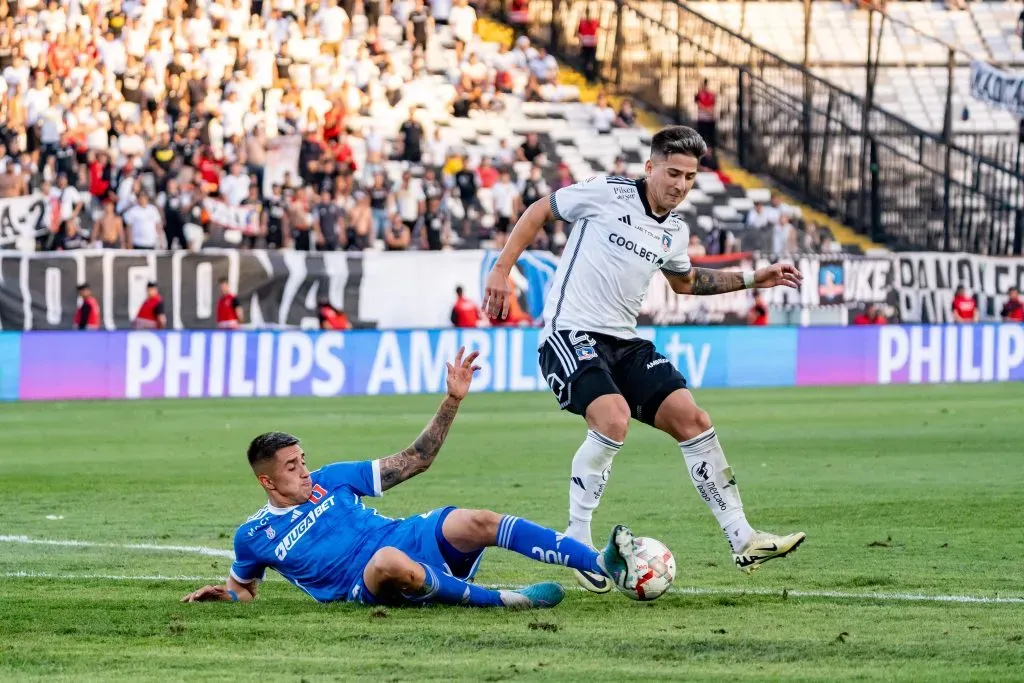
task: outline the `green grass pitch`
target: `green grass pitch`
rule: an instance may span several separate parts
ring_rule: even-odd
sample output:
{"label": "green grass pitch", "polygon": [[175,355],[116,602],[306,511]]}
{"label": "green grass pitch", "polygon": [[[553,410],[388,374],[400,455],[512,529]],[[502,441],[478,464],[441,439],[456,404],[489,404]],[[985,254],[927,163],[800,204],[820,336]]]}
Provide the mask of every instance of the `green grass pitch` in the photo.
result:
{"label": "green grass pitch", "polygon": [[[123,547],[129,544],[199,546],[229,550],[232,531],[265,501],[244,460],[249,438],[270,428],[291,431],[302,437],[311,468],[336,460],[369,459],[399,451],[415,437],[440,400],[436,396],[323,399],[202,400],[1,405],[0,680],[264,681],[603,680],[1024,680],[1024,602],[913,601],[909,596],[1023,597],[1022,518],[1024,499],[1024,391],[1019,383],[1002,385],[698,391],[697,399],[712,415],[754,527],[809,533],[800,551],[747,577],[736,570],[713,518],[692,487],[676,445],[663,434],[635,423],[618,459],[594,526],[602,535],[617,521],[664,541],[678,558],[677,591],[646,604],[574,591],[554,610],[512,613],[458,608],[381,609],[317,604],[271,572],[256,604],[178,604],[181,594],[227,573],[229,559],[192,552]],[[405,516],[448,504],[510,512],[562,530],[566,520],[569,464],[585,428],[579,419],[558,411],[550,395],[471,395],[433,469],[375,500],[383,514]],[[573,586],[570,573],[492,548],[485,556],[479,580],[489,584],[521,584],[550,579]],[[86,542],[81,546],[25,543],[24,539]]]}

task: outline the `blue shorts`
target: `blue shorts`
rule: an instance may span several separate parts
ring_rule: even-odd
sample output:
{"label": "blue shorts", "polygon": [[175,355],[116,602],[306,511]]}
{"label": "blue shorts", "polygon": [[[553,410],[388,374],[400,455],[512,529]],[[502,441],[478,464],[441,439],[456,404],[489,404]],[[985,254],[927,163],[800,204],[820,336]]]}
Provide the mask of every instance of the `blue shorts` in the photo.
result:
{"label": "blue shorts", "polygon": [[[384,537],[374,551],[387,547],[393,547],[403,552],[413,560],[442,570],[449,575],[462,579],[472,579],[477,572],[484,548],[467,554],[457,550],[443,536],[442,529],[445,519],[457,507],[447,506],[414,517],[406,518]],[[346,600],[374,606],[382,602],[369,591],[363,580],[364,565]]]}

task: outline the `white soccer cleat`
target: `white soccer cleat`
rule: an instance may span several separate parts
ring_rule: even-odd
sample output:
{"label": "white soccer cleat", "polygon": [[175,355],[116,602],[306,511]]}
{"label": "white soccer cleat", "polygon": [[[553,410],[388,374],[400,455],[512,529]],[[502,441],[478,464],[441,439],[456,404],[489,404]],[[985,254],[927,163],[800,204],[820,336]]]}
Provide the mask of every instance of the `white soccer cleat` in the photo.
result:
{"label": "white soccer cleat", "polygon": [[779,536],[765,531],[755,531],[747,545],[741,552],[733,553],[733,558],[737,568],[746,573],[752,573],[764,563],[770,560],[784,557],[798,548],[807,536],[803,531],[783,536]]}
{"label": "white soccer cleat", "polygon": [[609,578],[600,575],[573,569],[572,572],[578,584],[591,593],[604,594],[610,592],[612,588],[612,584]]}

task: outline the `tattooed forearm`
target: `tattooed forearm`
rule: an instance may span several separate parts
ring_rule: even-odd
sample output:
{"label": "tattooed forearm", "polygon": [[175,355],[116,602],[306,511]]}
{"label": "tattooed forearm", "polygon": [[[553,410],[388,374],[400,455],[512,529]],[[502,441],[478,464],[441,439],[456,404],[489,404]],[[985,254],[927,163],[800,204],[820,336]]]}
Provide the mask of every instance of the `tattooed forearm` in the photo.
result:
{"label": "tattooed forearm", "polygon": [[399,453],[380,459],[381,488],[386,490],[428,469],[439,451],[446,438],[459,406],[460,401],[449,396],[444,401],[431,421],[411,445]]}
{"label": "tattooed forearm", "polygon": [[743,274],[739,272],[709,269],[693,267],[693,277],[689,293],[693,295],[714,295],[736,291],[744,289]]}

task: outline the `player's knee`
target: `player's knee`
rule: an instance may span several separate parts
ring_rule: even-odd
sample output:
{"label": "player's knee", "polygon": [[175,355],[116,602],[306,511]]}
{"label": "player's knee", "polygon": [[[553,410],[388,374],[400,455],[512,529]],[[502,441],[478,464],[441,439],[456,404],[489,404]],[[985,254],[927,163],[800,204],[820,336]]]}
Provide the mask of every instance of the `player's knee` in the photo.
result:
{"label": "player's knee", "polygon": [[382,584],[388,583],[400,585],[411,584],[415,576],[415,563],[407,556],[396,548],[384,547],[377,551],[371,559],[372,572],[377,583]]}
{"label": "player's knee", "polygon": [[704,410],[697,408],[694,415],[693,422],[693,426],[697,433],[698,434],[702,433],[712,428],[712,421],[710,415]]}
{"label": "player's knee", "polygon": [[469,515],[466,522],[467,526],[467,534],[472,540],[481,544],[488,544],[494,542],[502,516],[497,513],[487,510],[469,510]]}
{"label": "player's knee", "polygon": [[625,440],[629,427],[631,416],[628,406],[622,396],[601,397],[595,404],[600,400],[600,405],[596,406],[594,411],[588,411],[588,425],[606,437],[615,441],[621,442]]}

